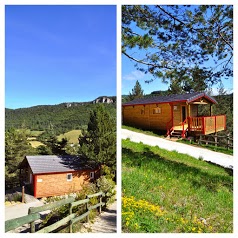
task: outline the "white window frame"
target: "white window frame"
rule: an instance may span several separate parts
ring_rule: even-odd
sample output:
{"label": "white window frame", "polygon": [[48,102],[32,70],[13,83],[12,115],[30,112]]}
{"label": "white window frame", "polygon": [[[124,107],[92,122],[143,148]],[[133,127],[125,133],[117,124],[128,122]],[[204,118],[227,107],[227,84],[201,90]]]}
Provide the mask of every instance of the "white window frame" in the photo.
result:
{"label": "white window frame", "polygon": [[95,173],[94,172],[90,172],[90,179],[94,179]]}
{"label": "white window frame", "polygon": [[153,108],[153,114],[161,114],[162,112],[162,108],[160,107],[155,107],[157,108]]}
{"label": "white window frame", "polygon": [[[67,173],[67,181],[72,181],[73,175],[72,177],[72,173]],[[68,177],[70,174],[70,180]]]}

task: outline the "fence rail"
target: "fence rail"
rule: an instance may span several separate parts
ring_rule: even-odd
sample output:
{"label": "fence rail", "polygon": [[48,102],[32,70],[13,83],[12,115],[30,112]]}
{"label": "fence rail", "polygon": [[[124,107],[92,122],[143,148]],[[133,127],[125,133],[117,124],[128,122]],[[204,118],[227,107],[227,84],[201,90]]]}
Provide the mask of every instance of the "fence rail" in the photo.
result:
{"label": "fence rail", "polygon": [[[200,144],[205,143],[206,145],[210,144],[214,144],[216,146],[220,146],[228,149],[232,148],[233,150],[233,138],[229,135],[225,136],[211,135],[200,135],[199,139],[198,140],[198,144]],[[222,145],[218,140],[219,138],[223,138],[226,142],[225,144],[224,141],[223,141]],[[212,141],[208,139],[204,139],[204,137],[209,138],[211,138],[215,140],[213,141]]]}
{"label": "fence rail", "polygon": [[[98,193],[89,195],[88,194],[86,199],[75,201],[75,198],[71,197],[70,198],[58,201],[38,207],[30,207],[28,211],[28,215],[26,216],[5,221],[5,232],[7,232],[13,230],[22,226],[26,224],[30,224],[30,233],[48,233],[55,230],[60,227],[68,224],[69,228],[69,232],[72,233],[72,225],[77,222],[87,217],[87,221],[89,221],[89,217],[90,211],[94,209],[99,208],[99,213],[101,213],[101,208],[106,204],[102,201],[102,197],[106,196],[105,195],[102,191]],[[69,204],[69,215],[53,224],[52,224],[37,231],[35,229],[35,221],[39,220],[41,216],[40,216],[39,212],[50,210]],[[78,216],[76,213],[73,213],[73,207],[75,207],[79,205],[84,205],[82,204],[86,204],[86,212]],[[99,197],[99,201],[100,202],[95,205],[91,206],[89,206],[90,198],[94,198],[92,197]]]}

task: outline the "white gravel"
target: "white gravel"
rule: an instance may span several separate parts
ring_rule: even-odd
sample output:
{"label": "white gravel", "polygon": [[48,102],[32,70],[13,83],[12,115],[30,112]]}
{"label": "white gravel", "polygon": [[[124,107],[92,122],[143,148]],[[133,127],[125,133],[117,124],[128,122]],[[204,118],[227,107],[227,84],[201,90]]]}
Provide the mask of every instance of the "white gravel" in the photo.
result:
{"label": "white gravel", "polygon": [[127,139],[128,137],[131,141],[136,142],[141,142],[148,145],[154,146],[158,146],[161,148],[171,151],[176,151],[180,153],[187,154],[197,159],[201,158],[206,161],[210,161],[211,162],[227,168],[233,168],[233,156],[217,152],[212,151],[207,149],[195,147],[193,146],[180,143],[160,138],[139,133],[124,129],[122,129],[121,135],[122,139]]}

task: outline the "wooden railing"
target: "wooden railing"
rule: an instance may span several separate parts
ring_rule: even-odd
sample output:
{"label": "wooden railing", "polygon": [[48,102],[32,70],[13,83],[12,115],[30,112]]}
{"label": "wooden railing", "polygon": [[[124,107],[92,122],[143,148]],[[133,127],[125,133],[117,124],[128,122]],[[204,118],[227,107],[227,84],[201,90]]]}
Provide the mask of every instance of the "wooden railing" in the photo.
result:
{"label": "wooden railing", "polygon": [[186,118],[182,123],[182,138],[185,138],[186,136],[186,132],[188,128],[189,127],[184,125],[187,125],[188,121],[188,118]]}
{"label": "wooden railing", "polygon": [[[55,230],[60,227],[68,224],[69,228],[69,232],[72,233],[72,228],[73,224],[85,218],[87,218],[88,223],[89,221],[89,215],[90,211],[94,209],[99,208],[99,213],[101,213],[102,206],[106,205],[102,201],[102,197],[106,195],[102,192],[100,192],[95,194],[89,195],[87,195],[86,199],[77,201],[75,201],[75,198],[71,197],[70,198],[58,201],[38,207],[30,207],[28,211],[28,215],[26,216],[5,221],[5,232],[7,232],[15,229],[25,224],[30,224],[30,233],[48,233]],[[53,224],[43,228],[37,231],[35,229],[35,221],[40,219],[41,216],[40,216],[39,212],[50,210],[60,207],[69,204],[69,215]],[[73,207],[78,206],[83,204],[86,204],[86,212],[78,216],[77,214],[72,212],[73,211]],[[90,198],[94,198],[92,197],[99,197],[99,201],[100,202],[95,205],[91,206],[89,205],[90,199]]]}
{"label": "wooden railing", "polygon": [[173,126],[173,117],[171,120],[166,123],[167,136],[171,134],[170,133],[173,129],[172,124]]}
{"label": "wooden railing", "polygon": [[226,129],[226,116],[224,115],[217,115],[219,116],[215,116],[197,117],[189,117],[188,119],[189,131],[194,132],[198,132],[205,135],[205,134],[209,134],[217,132]]}

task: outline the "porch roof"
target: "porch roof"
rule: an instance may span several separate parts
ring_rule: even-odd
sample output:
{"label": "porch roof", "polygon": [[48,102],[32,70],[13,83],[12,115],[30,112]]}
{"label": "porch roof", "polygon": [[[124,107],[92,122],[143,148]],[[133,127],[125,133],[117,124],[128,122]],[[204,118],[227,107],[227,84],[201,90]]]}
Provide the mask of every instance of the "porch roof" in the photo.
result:
{"label": "porch roof", "polygon": [[82,170],[95,169],[99,166],[98,165],[97,163],[93,161],[86,161],[81,158],[79,156],[61,155],[63,156],[51,155],[41,155],[37,156],[25,156],[25,158],[20,165],[19,168],[24,168],[27,164],[28,163],[31,169],[33,174],[57,173],[60,172],[69,172]]}
{"label": "porch roof", "polygon": [[217,101],[212,97],[203,92],[195,92],[193,93],[180,94],[176,94],[165,96],[156,96],[143,98],[137,99],[134,100],[123,104],[123,106],[143,105],[148,104],[152,104],[156,103],[160,104],[163,103],[182,102],[190,103],[195,101],[201,98],[203,98],[207,99],[210,103],[217,104]]}

